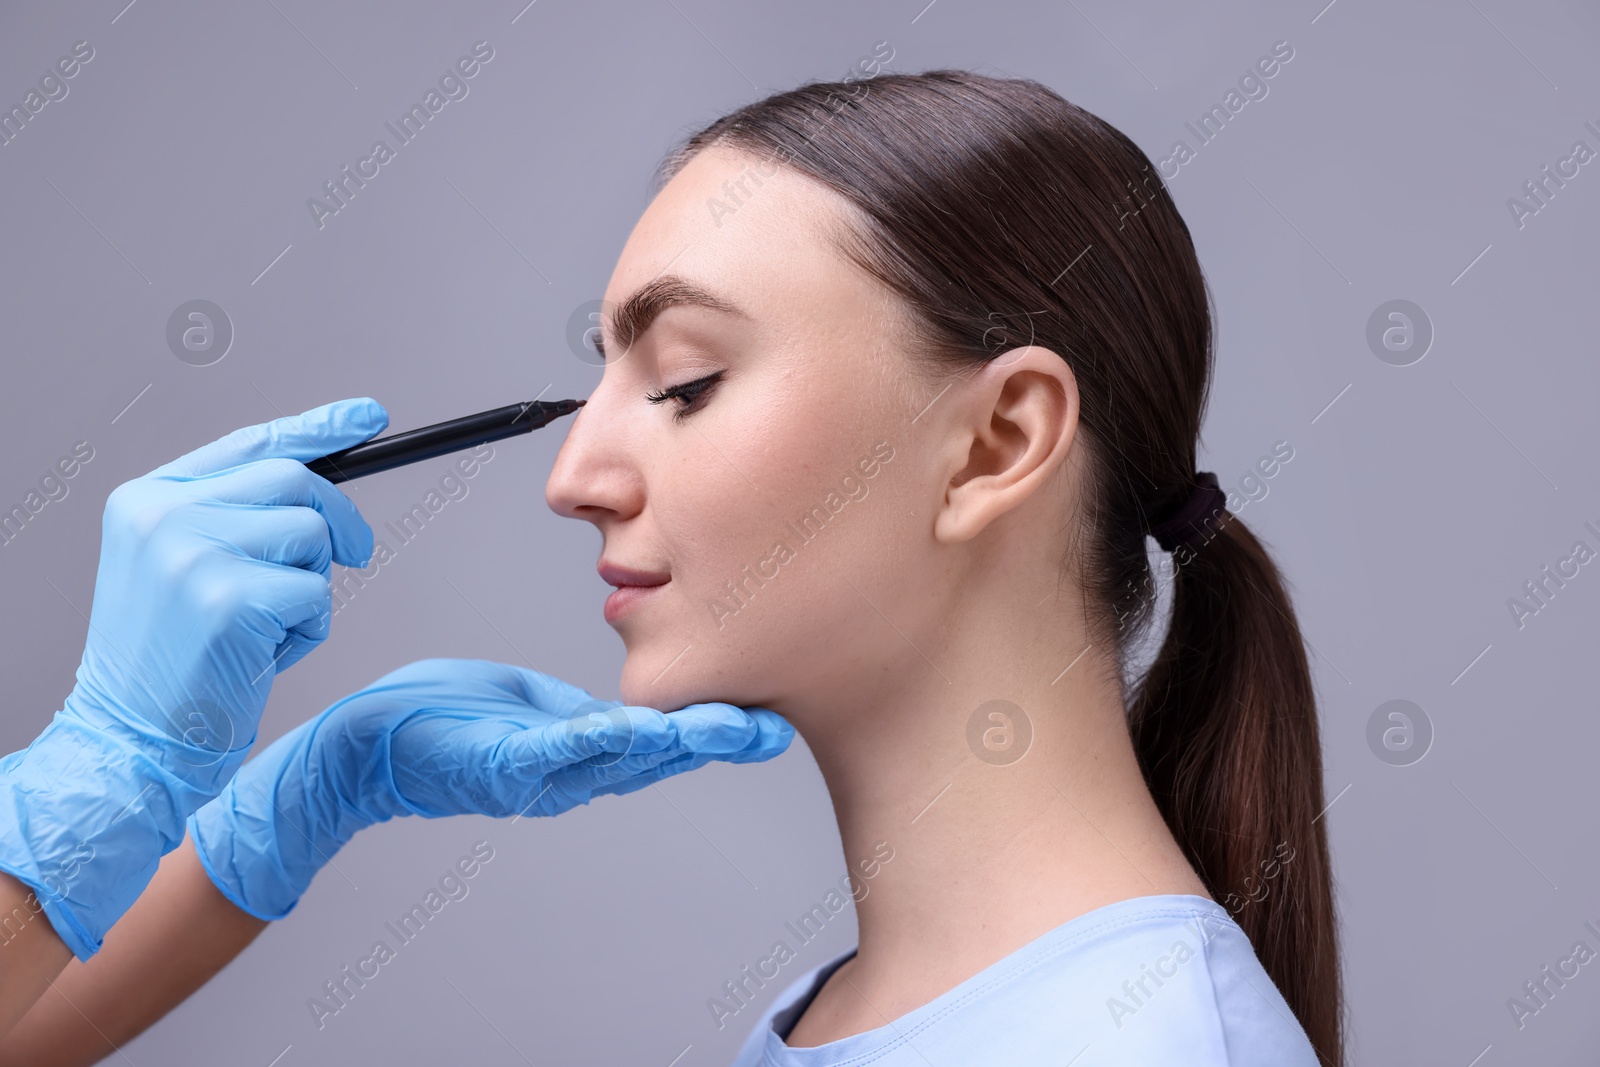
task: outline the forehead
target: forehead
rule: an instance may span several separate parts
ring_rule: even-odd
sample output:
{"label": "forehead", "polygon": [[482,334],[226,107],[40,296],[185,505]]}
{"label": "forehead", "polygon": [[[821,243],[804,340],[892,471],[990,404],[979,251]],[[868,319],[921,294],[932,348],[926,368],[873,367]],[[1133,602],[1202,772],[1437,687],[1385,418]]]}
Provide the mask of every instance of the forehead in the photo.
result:
{"label": "forehead", "polygon": [[695,154],[651,201],[627,240],[605,295],[614,306],[666,273],[689,279],[710,291],[729,294],[737,288],[753,302],[776,298],[838,273],[846,264],[833,245],[850,205],[833,191],[791,169],[746,152],[714,146]]}

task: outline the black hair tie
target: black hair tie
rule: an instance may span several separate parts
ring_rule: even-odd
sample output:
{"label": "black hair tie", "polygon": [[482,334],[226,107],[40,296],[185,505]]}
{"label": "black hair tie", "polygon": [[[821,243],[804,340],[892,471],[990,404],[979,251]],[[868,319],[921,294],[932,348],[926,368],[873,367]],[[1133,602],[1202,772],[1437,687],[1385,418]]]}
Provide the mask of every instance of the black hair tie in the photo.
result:
{"label": "black hair tie", "polygon": [[1198,472],[1195,477],[1195,486],[1185,500],[1168,516],[1152,524],[1149,532],[1164,551],[1170,552],[1181,546],[1192,546],[1210,539],[1220,526],[1220,518],[1226,514],[1227,495],[1220,488],[1216,474],[1209,472]]}

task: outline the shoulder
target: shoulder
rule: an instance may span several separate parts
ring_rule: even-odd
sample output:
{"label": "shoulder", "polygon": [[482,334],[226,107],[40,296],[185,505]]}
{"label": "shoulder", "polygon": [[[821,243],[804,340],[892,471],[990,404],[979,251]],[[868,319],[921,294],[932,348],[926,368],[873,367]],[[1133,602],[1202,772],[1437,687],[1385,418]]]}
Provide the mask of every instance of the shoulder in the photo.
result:
{"label": "shoulder", "polygon": [[1017,972],[1012,993],[1030,1002],[1038,1012],[1059,1011],[1065,1004],[1072,1021],[1061,1031],[1084,1034],[1082,1066],[1180,1062],[1200,1067],[1312,1067],[1317,1059],[1302,1028],[1259,961],[1245,933],[1221,906],[1200,896],[1172,895],[1131,899],[1092,912],[1046,936],[1031,973]]}

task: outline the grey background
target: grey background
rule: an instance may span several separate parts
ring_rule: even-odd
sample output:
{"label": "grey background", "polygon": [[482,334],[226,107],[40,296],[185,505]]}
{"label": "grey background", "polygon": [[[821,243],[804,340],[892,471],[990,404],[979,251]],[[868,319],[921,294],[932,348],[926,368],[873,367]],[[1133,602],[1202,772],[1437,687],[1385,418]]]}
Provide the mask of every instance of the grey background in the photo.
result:
{"label": "grey background", "polygon": [[[1296,454],[1242,516],[1268,539],[1293,583],[1322,698],[1331,840],[1336,860],[1354,1064],[1593,1063],[1600,976],[1590,965],[1519,1031],[1505,1002],[1600,922],[1600,849],[1594,845],[1595,650],[1600,564],[1589,566],[1520,630],[1505,602],[1600,521],[1595,441],[1595,246],[1600,163],[1591,163],[1519,230],[1505,202],[1600,123],[1596,11],[1580,3],[1114,3],[737,3],[715,0],[585,6],[556,0],[423,4],[118,1],[6,7],[0,17],[0,100],[10,106],[80,39],[96,56],[0,156],[1,503],[9,508],[78,439],[93,444],[95,459],[0,554],[4,623],[4,751],[25,746],[69,689],[87,625],[104,497],[114,486],[230,429],[346,396],[376,395],[403,429],[532,396],[586,396],[599,373],[566,349],[568,315],[601,292],[662,152],[684,131],[765,93],[844,74],[886,40],[898,71],[957,66],[1036,78],[1123,129],[1156,160],[1279,39],[1295,57],[1172,182],[1215,293],[1220,356],[1202,463],[1231,485],[1280,439]],[[319,878],[297,911],[166,1021],[121,1051],[133,1064],[419,1062],[725,1064],[756,1010],[718,1032],[704,1003],[844,873],[824,786],[801,744],[773,764],[707,770],[552,820],[401,820],[364,833]],[[339,614],[326,647],[279,679],[262,732],[266,740],[398,664],[429,654],[526,662],[613,698],[623,647],[601,618],[595,530],[551,515],[541,495],[560,434],[513,442]],[[496,859],[320,1033],[305,1003],[480,838]],[[320,232],[305,204],[481,38],[496,58]],[[1427,357],[1405,368],[1379,361],[1364,341],[1369,314],[1392,298],[1419,303],[1437,332]],[[192,298],[223,306],[237,334],[224,360],[194,368],[166,348],[167,316]],[[1392,767],[1367,746],[1369,715],[1394,698],[1422,706],[1436,734],[1421,762]],[[354,485],[352,495],[376,528],[416,504],[444,470],[443,460]],[[848,912],[785,969],[785,980],[854,943]]]}

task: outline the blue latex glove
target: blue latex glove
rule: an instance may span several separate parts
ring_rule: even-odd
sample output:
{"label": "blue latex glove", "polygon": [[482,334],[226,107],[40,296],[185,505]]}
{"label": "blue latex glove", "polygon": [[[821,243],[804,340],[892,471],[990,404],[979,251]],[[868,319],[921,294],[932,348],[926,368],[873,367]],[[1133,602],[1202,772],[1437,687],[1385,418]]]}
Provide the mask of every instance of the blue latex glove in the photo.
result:
{"label": "blue latex glove", "polygon": [[330,561],[362,566],[373,552],[373,533],[347,497],[300,462],[364,441],[387,426],[387,414],[377,402],[362,397],[239,430],[115,489],[107,501],[87,641],[74,688],[47,728],[29,747],[0,761],[0,868],[34,890],[57,933],[80,960],[96,953],[106,932],[145,888],[161,856],[181,842],[187,817],[219,792],[251,747],[274,677],[326,637],[331,616]]}
{"label": "blue latex glove", "polygon": [[596,699],[580,688],[526,668],[480,660],[432,659],[408,664],[333,705],[272,743],[246,764],[218,798],[193,815],[188,826],[201,862],[218,888],[239,908],[266,921],[288,915],[319,869],[360,829],[396,816],[478,814],[502,817],[557,815],[602,794],[623,794],[715,760],[740,763],[766,760],[786,750],[795,730],[775,712],[716,703],[696,704],[670,714]]}

